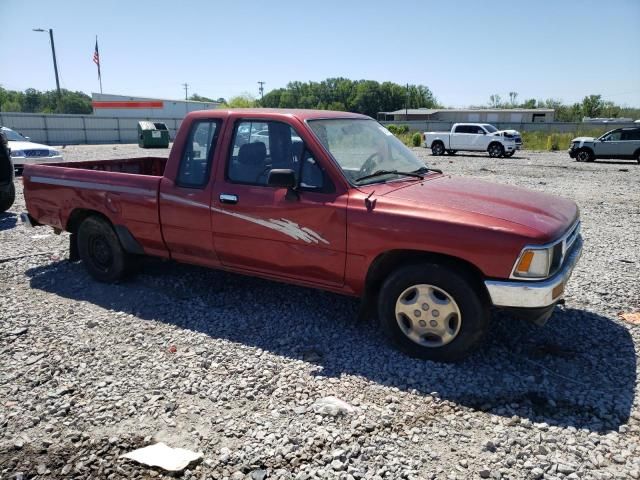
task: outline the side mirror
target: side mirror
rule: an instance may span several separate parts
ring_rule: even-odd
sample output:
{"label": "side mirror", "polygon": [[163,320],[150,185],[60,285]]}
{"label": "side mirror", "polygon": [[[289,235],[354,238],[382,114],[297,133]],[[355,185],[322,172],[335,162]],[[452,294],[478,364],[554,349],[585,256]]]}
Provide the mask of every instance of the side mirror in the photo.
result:
{"label": "side mirror", "polygon": [[27,136],[23,137],[25,138],[25,140],[29,142],[30,140],[31,142],[31,138]]}
{"label": "side mirror", "polygon": [[267,182],[268,186],[276,187],[293,189],[296,185],[296,179],[294,171],[291,169],[272,169],[269,173]]}

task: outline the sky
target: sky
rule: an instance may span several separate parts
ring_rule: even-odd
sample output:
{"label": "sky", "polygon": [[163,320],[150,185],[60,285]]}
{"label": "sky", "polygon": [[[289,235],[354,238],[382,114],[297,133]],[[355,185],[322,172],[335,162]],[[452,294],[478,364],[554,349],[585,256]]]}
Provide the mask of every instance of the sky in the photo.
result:
{"label": "sky", "polygon": [[0,86],[12,90],[56,88],[48,35],[31,31],[35,28],[53,29],[61,84],[65,89],[99,93],[96,65],[92,61],[96,35],[99,42],[104,93],[172,99],[184,98],[184,83],[189,83],[189,94],[227,98],[246,92],[258,97],[258,81],[265,81],[265,91],[286,86],[289,81],[320,81],[330,76],[427,85],[442,105],[453,107],[487,104],[492,93],[507,98],[510,91],[518,92],[518,100],[556,98],[572,104],[589,94],[598,94],[618,104],[640,108],[640,0],[555,0],[467,1],[406,0],[399,2],[371,0],[271,1],[139,0],[0,0],[0,40],[3,52],[0,68]]}

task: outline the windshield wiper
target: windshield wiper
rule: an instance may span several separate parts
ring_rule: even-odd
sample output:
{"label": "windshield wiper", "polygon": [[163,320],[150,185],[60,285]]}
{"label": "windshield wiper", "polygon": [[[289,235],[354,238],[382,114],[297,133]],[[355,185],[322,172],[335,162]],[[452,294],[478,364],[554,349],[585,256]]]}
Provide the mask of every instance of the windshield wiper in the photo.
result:
{"label": "windshield wiper", "polygon": [[418,169],[410,172],[400,171],[396,169],[392,170],[378,170],[371,174],[357,178],[355,181],[357,182],[368,179],[373,178],[384,175],[391,175],[389,174],[402,175],[422,179],[424,178],[424,174],[430,171],[443,174],[441,170],[437,169],[430,168],[425,166]]}
{"label": "windshield wiper", "polygon": [[395,174],[396,175],[403,175],[423,179],[424,175],[416,171],[414,172],[408,172],[400,171],[393,169],[395,170],[378,170],[371,174],[357,178],[355,181],[358,182],[363,180],[385,175]]}

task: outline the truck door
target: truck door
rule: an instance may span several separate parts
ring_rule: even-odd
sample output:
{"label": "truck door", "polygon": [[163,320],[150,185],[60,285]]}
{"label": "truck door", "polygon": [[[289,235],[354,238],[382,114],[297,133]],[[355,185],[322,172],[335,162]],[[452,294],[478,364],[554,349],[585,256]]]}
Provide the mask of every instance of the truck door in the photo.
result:
{"label": "truck door", "polygon": [[160,221],[164,240],[171,253],[171,257],[177,260],[214,266],[220,264],[213,246],[210,210],[213,182],[211,178],[212,166],[221,125],[220,120],[212,119],[194,120],[190,128],[182,149],[174,149],[171,154],[180,157],[167,163],[175,166],[175,171],[166,171],[160,185],[159,201]]}
{"label": "truck door", "polygon": [[[346,217],[347,193],[338,191],[320,163],[321,159],[308,150],[303,140],[289,124],[277,121],[262,121],[259,129],[254,128],[256,120],[239,120],[234,127],[228,158],[220,161],[219,179],[214,188],[211,211],[215,247],[223,265],[276,276],[324,283],[328,285],[342,285],[344,281],[346,250]],[[297,172],[300,186],[297,192],[266,185],[270,169],[291,169]],[[242,134],[258,130],[259,134]]]}
{"label": "truck door", "polygon": [[483,151],[487,149],[490,138],[487,133],[482,126],[478,125],[472,125],[474,126],[469,126],[470,134],[468,135],[469,139],[469,143],[468,148],[475,151]]}
{"label": "truck door", "polygon": [[466,125],[458,125],[450,135],[450,149],[455,150],[465,150],[468,148],[470,135],[469,134],[470,127]]}

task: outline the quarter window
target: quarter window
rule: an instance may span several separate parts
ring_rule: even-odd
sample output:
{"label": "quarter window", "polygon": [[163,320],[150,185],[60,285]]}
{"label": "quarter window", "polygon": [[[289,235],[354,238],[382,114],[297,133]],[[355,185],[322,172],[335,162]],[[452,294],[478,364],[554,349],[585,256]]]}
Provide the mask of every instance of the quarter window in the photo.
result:
{"label": "quarter window", "polygon": [[203,188],[208,182],[212,159],[217,139],[218,125],[218,121],[197,121],[192,125],[179,167],[177,178],[177,184],[184,187]]}

